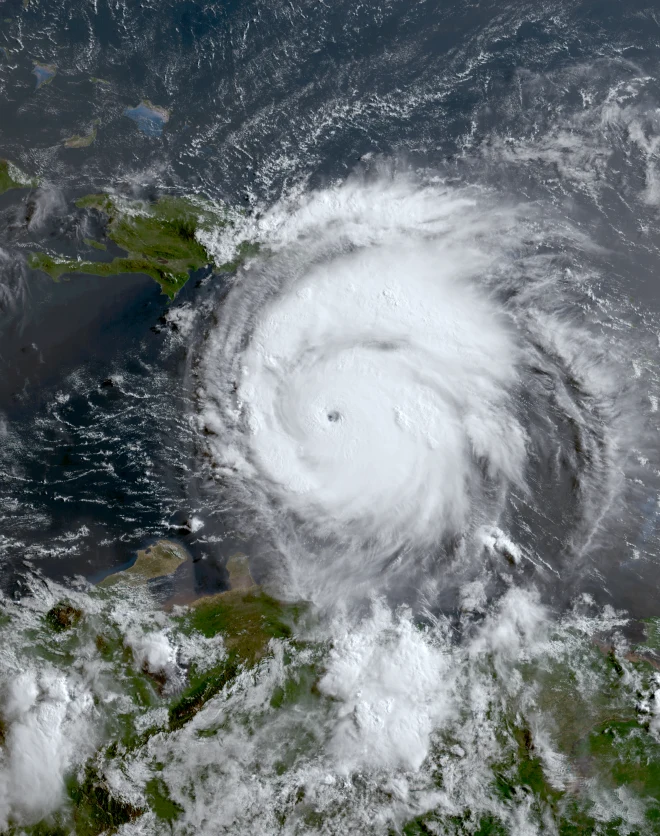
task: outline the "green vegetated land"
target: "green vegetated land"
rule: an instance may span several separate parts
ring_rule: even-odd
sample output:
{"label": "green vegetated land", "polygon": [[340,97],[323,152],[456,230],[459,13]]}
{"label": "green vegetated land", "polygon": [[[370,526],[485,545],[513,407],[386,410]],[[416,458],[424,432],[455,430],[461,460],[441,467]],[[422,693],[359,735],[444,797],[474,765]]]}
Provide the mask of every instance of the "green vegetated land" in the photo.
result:
{"label": "green vegetated land", "polygon": [[[29,265],[46,273],[56,280],[64,275],[76,273],[103,276],[131,273],[145,274],[156,280],[166,295],[172,299],[186,282],[193,271],[214,263],[213,257],[197,237],[197,231],[232,225],[227,212],[202,199],[164,196],[154,202],[128,201],[106,194],[93,194],[75,201],[78,208],[100,213],[104,220],[104,236],[127,254],[108,261],[64,258],[34,251],[29,258]],[[225,271],[235,269],[246,257],[257,252],[257,246],[244,240],[237,247],[234,258],[231,262],[214,266]],[[87,238],[89,246],[95,249],[106,245],[103,241],[93,242]]]}
{"label": "green vegetated land", "polygon": [[[535,702],[529,715],[513,702],[498,715],[498,741],[505,755],[499,762],[490,764],[493,780],[488,791],[500,809],[486,814],[466,810],[453,815],[444,809],[428,811],[404,824],[402,836],[424,836],[441,833],[453,836],[508,836],[519,831],[512,824],[517,809],[526,808],[539,823],[540,831],[569,836],[640,836],[660,833],[660,736],[652,729],[652,712],[642,706],[657,686],[656,673],[660,666],[660,619],[650,619],[647,625],[648,643],[621,658],[613,648],[589,642],[576,644],[570,661],[560,654],[539,666],[531,662],[520,669],[524,681],[535,688]],[[623,801],[606,821],[588,789],[598,787],[616,797],[634,799],[641,821],[631,827]],[[563,760],[554,776],[544,760],[544,743],[534,726],[534,715],[538,712],[551,727],[553,742]],[[634,676],[638,690],[633,699],[631,680]],[[445,785],[441,771],[437,778],[439,789]]]}
{"label": "green vegetated land", "polygon": [[[525,808],[545,828],[562,836],[626,836],[660,833],[660,743],[640,705],[655,685],[660,621],[648,622],[648,643],[621,657],[611,648],[586,641],[570,651],[571,663],[560,654],[539,666],[531,661],[520,669],[522,681],[536,685],[536,697],[531,719],[515,700],[489,708],[498,727],[500,762],[490,764],[493,783],[483,789],[492,800],[491,812],[433,810],[414,818],[390,833],[406,836],[441,833],[453,836],[509,836],[518,809]],[[271,653],[271,639],[287,639],[291,649],[298,644],[293,637],[308,608],[303,604],[282,604],[253,582],[245,556],[237,554],[228,563],[230,591],[197,600],[172,618],[179,630],[192,636],[223,636],[225,655],[210,668],[189,667],[182,689],[173,694],[163,690],[164,680],[144,669],[137,671],[131,651],[114,625],[99,623],[68,601],[60,601],[44,617],[45,630],[55,639],[58,654],[75,652],[65,643],[76,636],[85,644],[93,636],[98,654],[123,683],[132,702],[144,709],[167,706],[166,725],[137,731],[130,714],[116,716],[107,730],[109,741],[66,785],[71,806],[35,826],[9,831],[32,836],[58,836],[74,832],[79,836],[111,834],[150,811],[161,821],[164,833],[183,811],[172,798],[156,764],[139,803],[122,798],[114,791],[104,774],[146,750],[154,735],[175,734],[223,690],[232,688],[240,673],[255,667]],[[117,595],[122,583],[129,587],[172,572],[186,559],[186,551],[173,542],[162,541],[140,552],[134,566],[116,574],[114,583],[103,585],[102,595]],[[270,704],[274,711],[322,698],[317,687],[323,664],[323,652],[316,654],[273,692]],[[585,788],[592,785],[638,800],[643,821],[631,829],[624,812],[604,822]],[[536,710],[554,724],[553,739],[568,768],[561,782],[549,774],[533,719]],[[289,769],[297,757],[293,743],[290,754],[283,750],[282,771]],[[201,724],[199,737],[222,733],[222,728]],[[631,676],[637,678],[637,704],[631,700]],[[436,772],[438,789],[444,788],[444,767]],[[310,825],[323,826],[310,807]],[[436,744],[446,751],[452,741],[439,739]],[[296,814],[303,815],[306,801],[302,795]],[[489,659],[483,659],[484,672],[491,670]]]}
{"label": "green vegetated land", "polygon": [[183,621],[183,629],[200,633],[208,638],[222,634],[228,654],[217,667],[198,673],[193,669],[190,673],[189,685],[169,709],[170,730],[179,728],[189,720],[214,696],[218,693],[246,666],[252,666],[266,655],[271,638],[291,638],[293,625],[301,613],[300,606],[284,605],[268,595],[251,580],[245,556],[237,555],[230,559],[228,566],[231,587],[230,591],[198,600]]}
{"label": "green vegetated land", "polygon": [[38,186],[38,179],[29,177],[16,166],[8,160],[0,159],[0,195],[12,189],[32,188]]}
{"label": "green vegetated land", "polygon": [[[255,665],[268,654],[271,638],[290,638],[293,627],[301,612],[300,606],[284,605],[271,597],[252,581],[245,555],[231,557],[227,567],[231,589],[226,592],[197,600],[177,620],[183,633],[200,634],[208,638],[221,634],[227,653],[218,664],[208,669],[198,670],[194,664],[189,668],[186,686],[169,701],[167,731],[174,732],[191,720],[212,698],[231,685],[240,672]],[[101,833],[113,833],[122,825],[142,815],[147,808],[138,808],[114,796],[104,778],[100,766],[88,765],[84,773],[69,785],[69,796],[73,805],[73,816],[78,836],[96,836]],[[156,776],[145,785],[146,805],[164,824],[177,818],[182,810],[170,797],[166,784]],[[106,747],[102,760],[111,763],[136,751],[153,735],[164,731],[153,727],[137,735],[128,724],[124,734]],[[163,560],[171,559],[180,562],[181,554],[169,554],[174,544],[163,541],[150,550],[138,553],[142,563],[141,575],[144,581],[172,567],[162,567]],[[131,675],[135,681],[134,699],[146,706],[158,704],[160,681],[144,671]],[[107,659],[117,658],[119,637],[107,635],[96,642]],[[117,583],[136,581],[129,569],[117,575]],[[144,572],[150,562],[154,562],[154,571]]]}
{"label": "green vegetated land", "polygon": [[[168,697],[163,694],[164,678],[145,669],[136,670],[131,648],[125,644],[121,633],[110,623],[101,624],[67,600],[59,601],[44,617],[46,636],[51,635],[59,656],[65,654],[73,660],[76,647],[92,638],[99,656],[122,683],[132,703],[144,709],[168,705],[167,727],[154,727],[138,732],[133,725],[131,714],[120,714],[112,720],[113,727],[106,729],[111,740],[76,773],[69,776],[66,787],[70,805],[35,825],[10,829],[11,836],[63,836],[74,833],[78,836],[98,836],[112,833],[151,810],[165,827],[183,812],[170,797],[167,786],[156,773],[145,785],[144,802],[132,803],[118,796],[105,776],[103,767],[120,764],[144,746],[153,735],[175,732],[188,722],[243,671],[257,665],[269,652],[271,638],[289,638],[302,611],[301,605],[281,604],[253,582],[245,555],[237,554],[228,561],[230,591],[194,601],[176,620],[183,634],[210,636],[222,635],[226,652],[221,662],[209,669],[198,670],[194,664],[188,670],[185,688]],[[161,541],[139,552],[135,565],[111,576],[99,585],[109,595],[121,594],[122,584],[126,589],[173,572],[188,558],[185,549],[170,541]]]}

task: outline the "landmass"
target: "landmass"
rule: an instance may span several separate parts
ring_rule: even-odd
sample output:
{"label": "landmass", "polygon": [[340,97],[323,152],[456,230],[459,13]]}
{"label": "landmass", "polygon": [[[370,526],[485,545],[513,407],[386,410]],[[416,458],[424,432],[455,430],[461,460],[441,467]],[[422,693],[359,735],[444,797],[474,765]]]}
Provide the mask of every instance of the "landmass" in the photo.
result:
{"label": "landmass", "polygon": [[70,603],[66,601],[62,601],[49,610],[46,615],[46,620],[50,627],[59,632],[71,629],[77,625],[81,619],[83,614],[81,610]]}
{"label": "landmass", "polygon": [[83,241],[87,246],[91,247],[100,251],[106,251],[107,247],[106,245],[93,239],[87,238],[83,239]]}
{"label": "landmass", "polygon": [[[254,664],[266,655],[271,638],[286,638],[291,636],[297,608],[281,604],[264,593],[252,578],[245,554],[234,554],[227,563],[230,586],[228,591],[198,600],[177,619],[182,630],[192,636],[202,634],[208,638],[221,634],[227,651],[222,661],[209,668],[192,665],[188,671],[186,686],[170,699],[166,727],[153,727],[139,733],[126,729],[125,735],[106,746],[70,781],[67,790],[72,803],[69,820],[64,810],[61,819],[63,835],[72,821],[77,833],[92,836],[116,832],[124,825],[141,817],[150,810],[166,829],[184,811],[170,796],[167,784],[156,774],[144,784],[144,802],[121,797],[106,776],[106,769],[111,771],[125,760],[129,761],[154,735],[173,732],[182,727],[237,677],[241,670]],[[135,688],[135,699],[146,705],[160,703],[162,693],[144,670],[130,673],[132,654],[125,653],[120,637],[109,632],[97,637],[96,644],[104,658],[122,668],[127,682],[132,681]],[[303,676],[292,685],[289,681],[276,690],[273,700],[274,708],[295,701],[300,692],[312,688],[316,673],[312,676]],[[141,551],[145,564],[154,565],[154,549],[165,544],[180,547],[167,541],[159,541],[149,555]],[[29,829],[30,836],[37,836],[37,831]]]}
{"label": "landmass", "polygon": [[[180,728],[237,676],[241,669],[254,665],[268,653],[270,639],[275,638],[291,638],[292,628],[302,611],[301,605],[289,605],[281,603],[266,593],[252,578],[247,557],[241,553],[235,553],[227,562],[229,590],[197,599],[176,619],[184,633],[201,635],[208,639],[218,635],[222,636],[227,653],[219,664],[199,670],[193,665],[188,672],[188,684],[171,704],[168,713],[170,730]],[[172,574],[188,559],[188,552],[177,543],[163,540],[146,549],[139,551],[136,562],[129,568],[109,576],[96,585],[105,588],[121,584],[142,585],[154,578]]]}
{"label": "landmass", "polygon": [[82,148],[90,146],[96,140],[98,120],[95,120],[91,132],[85,135],[75,135],[63,140],[64,146],[68,148]]}
{"label": "landmass", "polygon": [[[283,640],[284,659],[302,652],[306,658],[277,680],[263,705],[277,724],[277,712],[327,699],[319,685],[329,647],[299,638],[301,618],[307,616],[307,605],[279,602],[254,582],[245,554],[233,554],[227,565],[230,589],[171,612],[170,630],[204,649],[189,662],[181,661],[175,688],[167,688],[168,671],[156,672],[139,665],[117,619],[100,620],[95,606],[88,615],[70,601],[60,601],[42,618],[46,641],[41,653],[66,665],[76,648],[95,649],[139,711],[118,714],[108,731],[109,739],[65,784],[71,804],[40,823],[8,831],[13,836],[63,836],[73,830],[81,836],[115,833],[125,824],[152,813],[164,833],[184,810],[171,795],[161,763],[150,756],[150,743],[195,722],[193,740],[223,735],[228,725],[227,712],[220,708],[200,716],[213,697],[246,687],[244,674],[274,652],[273,640]],[[493,779],[484,783],[483,792],[492,798],[492,812],[465,816],[459,832],[495,836],[508,834],[509,813],[526,800],[561,834],[627,833],[619,818],[605,824],[585,789],[595,786],[637,804],[641,833],[655,832],[660,818],[660,743],[653,695],[658,686],[656,668],[637,657],[645,653],[656,659],[660,648],[660,619],[646,621],[646,642],[628,653],[575,636],[567,647],[561,639],[550,657],[528,659],[516,667],[521,682],[535,687],[531,714],[512,696],[495,709],[499,761],[485,754]],[[112,577],[136,584],[176,571],[188,554],[180,545],[164,539],[139,552],[135,565]],[[419,814],[400,826],[402,836],[447,832],[445,809]],[[143,792],[125,797],[113,776],[139,766]],[[553,741],[561,754],[554,767],[547,759],[547,739],[534,721],[536,711],[551,724]],[[296,767],[297,748],[282,745],[277,775]],[[452,758],[465,756],[460,746],[440,737],[450,774]],[[44,642],[44,632],[36,633],[31,621],[29,636],[32,650]],[[293,816],[308,812],[304,795],[299,795]],[[104,583],[109,603],[122,588]],[[498,677],[492,661],[486,656],[478,663]],[[154,716],[154,725],[136,724],[132,718]],[[587,680],[575,674],[579,667]],[[442,780],[444,765],[436,774]],[[10,618],[4,629],[12,629]]]}
{"label": "landmass", "polygon": [[57,69],[55,65],[47,64],[41,64],[35,63],[33,71],[37,79],[36,88],[37,89],[50,83],[56,75]]}
{"label": "landmass", "polygon": [[170,113],[166,108],[155,105],[145,99],[140,102],[135,108],[126,108],[124,114],[136,123],[140,131],[149,136],[155,137],[161,135],[165,124],[169,121]]}
{"label": "landmass", "polygon": [[188,280],[191,272],[211,264],[223,271],[233,270],[249,256],[257,252],[258,246],[245,240],[238,244],[232,261],[218,265],[198,236],[198,232],[232,224],[229,213],[223,208],[201,198],[191,198],[164,196],[153,202],[129,200],[111,194],[91,194],[76,201],[77,208],[99,213],[104,220],[104,236],[127,254],[108,261],[95,261],[69,258],[38,252],[31,253],[28,262],[31,267],[45,272],[55,280],[67,274],[81,273],[90,275],[109,276],[125,273],[145,274],[155,279],[169,298],[173,298]]}
{"label": "landmass", "polygon": [[254,665],[268,653],[271,639],[287,639],[293,636],[292,628],[304,609],[302,605],[283,604],[270,596],[254,582],[250,572],[247,557],[239,553],[230,558],[227,565],[230,587],[228,591],[197,599],[182,618],[183,630],[199,633],[208,638],[221,634],[228,653],[220,664],[212,668],[199,671],[193,667],[189,672],[189,683],[180,696],[169,708],[169,730],[178,729],[187,722],[213,697],[232,681],[243,668]]}
{"label": "landmass", "polygon": [[0,159],[0,195],[12,189],[31,188],[38,186],[38,179],[30,177],[23,172],[15,165],[9,161],[4,159]]}
{"label": "landmass", "polygon": [[138,551],[135,563],[127,569],[111,574],[102,580],[97,586],[102,587],[108,587],[120,583],[131,585],[141,585],[150,580],[172,574],[190,557],[184,547],[174,542],[166,540],[162,540],[143,550]]}

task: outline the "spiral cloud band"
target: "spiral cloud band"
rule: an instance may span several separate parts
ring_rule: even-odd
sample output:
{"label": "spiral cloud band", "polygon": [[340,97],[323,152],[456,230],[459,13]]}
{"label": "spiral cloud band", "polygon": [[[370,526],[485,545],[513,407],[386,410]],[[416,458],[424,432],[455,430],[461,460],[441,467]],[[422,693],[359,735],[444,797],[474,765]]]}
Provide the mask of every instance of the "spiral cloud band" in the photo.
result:
{"label": "spiral cloud band", "polygon": [[257,502],[292,516],[318,538],[365,546],[386,557],[407,546],[425,546],[461,532],[477,499],[523,478],[526,436],[514,410],[514,395],[519,383],[517,334],[487,286],[486,277],[498,268],[516,220],[506,208],[495,212],[467,190],[453,192],[439,183],[421,185],[393,180],[368,185],[356,183],[313,194],[302,205],[278,207],[263,219],[261,229],[271,255],[245,272],[223,303],[203,354],[203,421],[210,432],[212,453],[221,471],[242,484]]}
{"label": "spiral cloud band", "polygon": [[263,312],[244,356],[237,393],[249,432],[249,454],[257,469],[267,477],[284,502],[306,519],[312,516],[325,528],[358,528],[362,534],[391,543],[406,537],[430,538],[461,525],[465,516],[474,458],[485,458],[494,472],[514,475],[522,455],[520,431],[507,411],[506,387],[514,380],[513,350],[509,337],[488,306],[461,281],[450,255],[431,242],[412,247],[400,246],[346,255],[313,269]]}

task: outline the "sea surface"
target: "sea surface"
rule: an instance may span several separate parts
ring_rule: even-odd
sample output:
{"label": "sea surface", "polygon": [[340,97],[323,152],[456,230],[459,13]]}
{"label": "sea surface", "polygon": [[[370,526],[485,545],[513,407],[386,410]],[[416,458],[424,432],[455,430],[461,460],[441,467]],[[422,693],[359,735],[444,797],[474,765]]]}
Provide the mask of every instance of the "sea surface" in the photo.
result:
{"label": "sea surface", "polygon": [[[40,184],[0,195],[0,586],[10,598],[33,595],[36,576],[46,584],[92,583],[130,563],[137,550],[164,538],[184,544],[191,554],[195,595],[227,590],[226,561],[236,550],[248,554],[253,575],[284,600],[310,601],[332,626],[319,629],[335,655],[325,668],[324,693],[360,713],[343,689],[353,674],[340,668],[342,651],[377,682],[384,667],[349,646],[351,630],[408,637],[399,606],[428,622],[449,618],[460,644],[462,612],[487,621],[498,607],[535,612],[540,623],[557,623],[581,601],[594,609],[593,635],[612,629],[634,644],[643,636],[643,620],[660,617],[660,376],[660,81],[660,12],[650,2],[390,2],[123,0],[5,0],[0,28],[0,153]],[[27,267],[27,254],[38,249],[75,258],[98,231],[93,217],[74,208],[77,197],[106,190],[149,201],[163,194],[204,196],[239,211],[244,236],[260,245],[260,254],[232,275],[208,268],[197,272],[171,303],[148,276],[50,278]],[[390,770],[369,803],[381,812],[395,801],[397,770],[420,770],[429,749],[404,754],[393,731],[387,753],[360,737],[359,755],[337,731],[319,744],[319,751],[340,753],[345,769],[323,765],[334,782],[356,770]],[[430,698],[424,684],[403,699],[402,723]],[[405,813],[384,814],[373,832],[403,827],[413,802]],[[222,264],[228,243],[220,228],[204,241]],[[97,126],[89,147],[66,148],[63,141]],[[320,803],[328,831],[340,832],[338,812]],[[441,726],[446,715],[429,710],[418,728]],[[286,819],[282,832],[306,832]]]}

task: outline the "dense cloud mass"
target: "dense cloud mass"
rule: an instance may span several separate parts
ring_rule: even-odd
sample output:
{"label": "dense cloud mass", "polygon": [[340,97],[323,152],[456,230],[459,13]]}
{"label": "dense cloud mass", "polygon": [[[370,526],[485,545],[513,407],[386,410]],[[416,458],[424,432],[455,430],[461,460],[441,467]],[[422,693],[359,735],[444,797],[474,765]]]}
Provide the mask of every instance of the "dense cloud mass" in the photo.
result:
{"label": "dense cloud mass", "polygon": [[246,431],[245,465],[269,480],[280,499],[305,519],[312,517],[320,533],[371,540],[392,551],[408,541],[427,543],[460,529],[467,515],[476,459],[483,461],[492,479],[521,480],[525,437],[512,412],[510,390],[516,383],[516,343],[489,294],[472,286],[475,278],[492,266],[493,253],[487,253],[488,218],[481,218],[473,196],[431,188],[424,190],[401,184],[342,189],[316,196],[301,214],[293,264],[286,255],[266,272],[271,295],[254,315],[249,345],[235,367],[239,427]]}
{"label": "dense cloud mass", "polygon": [[[657,834],[660,749],[660,625],[657,583],[660,538],[658,210],[660,203],[657,13],[642,3],[478,3],[208,2],[59,0],[15,5],[0,55],[3,154],[40,179],[39,188],[2,195],[0,246],[0,348],[12,347],[0,418],[0,561],[14,579],[0,602],[0,831],[18,834],[117,832],[124,836],[299,836],[420,834],[541,836],[572,832]],[[83,277],[56,284],[26,266],[32,250],[87,260],[119,257],[102,214],[74,203],[91,192],[151,202],[164,196],[191,198],[181,232],[216,262],[199,270],[167,302],[148,276]],[[190,559],[172,575],[93,586],[160,538],[173,538]],[[126,115],[141,101],[168,111],[159,136],[144,132]],[[35,59],[58,69],[50,84],[34,88]],[[214,211],[197,227],[187,213],[208,201]]]}
{"label": "dense cloud mass", "polygon": [[[552,455],[551,446],[564,443],[562,426],[572,420],[593,448],[585,462],[574,461],[575,477],[584,483],[587,504],[590,480],[607,481],[616,453],[606,438],[590,441],[592,415],[584,407],[583,394],[605,410],[616,386],[613,368],[592,362],[600,349],[583,328],[558,313],[556,294],[571,253],[590,246],[578,230],[547,213],[541,224],[539,207],[513,203],[491,190],[447,183],[441,179],[385,174],[366,182],[360,179],[282,202],[265,214],[256,231],[270,255],[247,268],[217,312],[218,319],[202,349],[200,396],[203,422],[218,471],[262,518],[308,596],[319,598],[319,574],[341,567],[350,587],[358,588],[397,556],[396,566],[455,543],[483,542],[505,509],[512,488],[522,495],[530,491],[528,461]],[[585,392],[573,392],[567,378],[580,375]],[[588,537],[594,521],[586,510],[583,535]],[[321,555],[315,571],[299,567]],[[544,426],[533,423],[534,413],[545,413]],[[599,433],[615,430],[597,419]]]}
{"label": "dense cloud mass", "polygon": [[0,827],[4,830],[12,820],[30,824],[37,822],[64,802],[63,779],[70,770],[93,752],[95,739],[99,736],[94,727],[93,693],[80,677],[67,675],[61,670],[48,666],[42,668],[30,667],[6,682],[2,702],[2,715],[6,730],[0,766]]}

